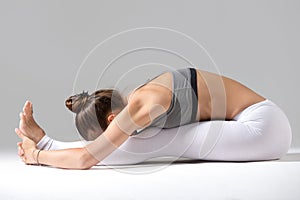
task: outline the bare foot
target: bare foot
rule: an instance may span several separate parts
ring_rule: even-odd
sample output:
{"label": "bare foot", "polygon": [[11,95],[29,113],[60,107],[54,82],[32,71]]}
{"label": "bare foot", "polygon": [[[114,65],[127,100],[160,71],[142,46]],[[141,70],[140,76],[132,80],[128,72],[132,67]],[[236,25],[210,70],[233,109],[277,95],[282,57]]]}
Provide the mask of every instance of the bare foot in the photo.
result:
{"label": "bare foot", "polygon": [[20,113],[20,119],[19,128],[24,134],[26,136],[32,140],[36,143],[37,143],[42,139],[45,134],[44,130],[38,125],[34,119],[32,113],[33,115],[32,103],[28,101],[26,101],[23,108],[23,112]]}

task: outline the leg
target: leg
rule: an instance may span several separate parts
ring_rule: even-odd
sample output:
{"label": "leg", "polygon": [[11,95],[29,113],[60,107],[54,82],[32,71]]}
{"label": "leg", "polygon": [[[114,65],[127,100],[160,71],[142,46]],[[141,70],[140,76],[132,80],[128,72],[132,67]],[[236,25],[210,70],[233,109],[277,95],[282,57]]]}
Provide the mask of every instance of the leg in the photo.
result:
{"label": "leg", "polygon": [[100,163],[108,165],[119,164],[132,164],[142,162],[150,158],[170,156],[175,157],[185,157],[193,159],[229,161],[244,161],[267,160],[277,159],[284,155],[289,149],[291,142],[291,129],[288,121],[285,115],[278,106],[268,100],[250,106],[236,116],[233,121],[215,121],[201,122],[187,125],[177,128],[160,130],[156,128],[149,128],[139,135],[130,138],[121,146],[109,156]]}
{"label": "leg", "polygon": [[[133,164],[145,161],[151,158],[164,157],[173,157],[174,159],[182,157],[193,159],[203,159],[214,150],[215,146],[224,135],[224,124],[229,124],[228,128],[235,128],[237,133],[242,129],[239,127],[233,127],[231,124],[241,125],[236,122],[220,121],[208,121],[206,122],[202,122],[185,125],[177,128],[168,129],[148,128],[138,135],[134,137],[131,137],[122,145],[105,159],[101,163],[106,165],[125,164]],[[217,157],[224,160],[223,154],[221,154]],[[235,140],[234,136],[227,140]],[[233,147],[228,147],[224,146],[224,148],[232,148]],[[222,149],[223,153],[226,149]]]}
{"label": "leg", "polygon": [[212,150],[204,159],[211,160],[245,161],[262,160],[269,160],[281,158],[282,156],[286,154],[291,144],[292,136],[291,128],[288,119],[281,109],[270,100],[266,100],[261,102],[251,105],[235,117],[235,121],[231,121],[224,123],[222,130],[222,135]]}
{"label": "leg", "polygon": [[37,143],[37,147],[38,149],[47,150],[56,150],[72,148],[79,148],[84,147],[87,143],[86,141],[82,141],[64,142],[56,140],[53,139],[46,135]]}

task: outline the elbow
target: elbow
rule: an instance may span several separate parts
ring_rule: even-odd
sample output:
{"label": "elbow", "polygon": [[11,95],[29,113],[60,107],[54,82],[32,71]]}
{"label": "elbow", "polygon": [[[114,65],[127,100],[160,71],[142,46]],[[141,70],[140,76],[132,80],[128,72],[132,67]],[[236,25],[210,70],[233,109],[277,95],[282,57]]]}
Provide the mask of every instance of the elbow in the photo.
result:
{"label": "elbow", "polygon": [[140,97],[136,97],[134,98],[129,102],[128,106],[130,114],[136,113],[144,106],[144,102]]}
{"label": "elbow", "polygon": [[100,161],[98,161],[84,148],[83,148],[81,153],[80,154],[78,162],[77,169],[83,170],[87,170],[93,167],[93,166],[99,162]]}
{"label": "elbow", "polygon": [[87,170],[91,168],[93,166],[89,166],[83,163],[84,164],[79,164],[77,168],[75,169],[82,170]]}

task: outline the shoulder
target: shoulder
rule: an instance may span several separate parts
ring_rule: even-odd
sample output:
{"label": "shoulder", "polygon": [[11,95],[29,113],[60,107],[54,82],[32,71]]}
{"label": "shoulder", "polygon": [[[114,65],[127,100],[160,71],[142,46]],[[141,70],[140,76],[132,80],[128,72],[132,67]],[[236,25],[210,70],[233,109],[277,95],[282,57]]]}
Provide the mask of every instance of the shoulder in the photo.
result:
{"label": "shoulder", "polygon": [[151,104],[160,104],[164,105],[170,103],[172,98],[173,80],[173,78],[172,73],[168,72],[164,73],[157,77],[153,79],[142,87],[132,93],[130,100],[133,103],[138,103],[136,102]]}
{"label": "shoulder", "polygon": [[126,108],[128,112],[128,117],[126,117],[126,119],[130,118],[134,123],[135,124],[139,126],[139,128],[143,128],[151,124],[153,120],[157,118],[159,116],[167,111],[171,104],[172,92],[169,93],[171,94],[166,94],[166,91],[164,91],[153,86],[148,86],[141,89],[137,90],[133,95]]}
{"label": "shoulder", "polygon": [[167,103],[169,101],[171,101],[172,96],[172,92],[171,90],[160,85],[159,85],[150,84],[136,91],[132,94],[130,99],[128,103],[128,105],[132,105],[141,107],[142,106],[150,106],[154,104],[159,104],[163,105]]}

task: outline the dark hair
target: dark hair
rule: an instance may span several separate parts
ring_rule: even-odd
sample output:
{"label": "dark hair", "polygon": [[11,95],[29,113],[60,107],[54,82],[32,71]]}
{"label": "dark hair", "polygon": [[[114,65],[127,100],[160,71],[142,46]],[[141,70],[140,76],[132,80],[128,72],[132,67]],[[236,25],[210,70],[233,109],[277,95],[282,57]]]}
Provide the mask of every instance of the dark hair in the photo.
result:
{"label": "dark hair", "polygon": [[65,104],[68,109],[73,112],[76,113],[75,122],[76,127],[82,137],[86,140],[93,140],[97,138],[103,131],[105,131],[108,126],[109,122],[106,120],[109,114],[115,111],[122,110],[125,106],[124,100],[118,91],[113,89],[104,89],[95,91],[91,96],[86,92],[81,93],[70,97],[66,100]]}

